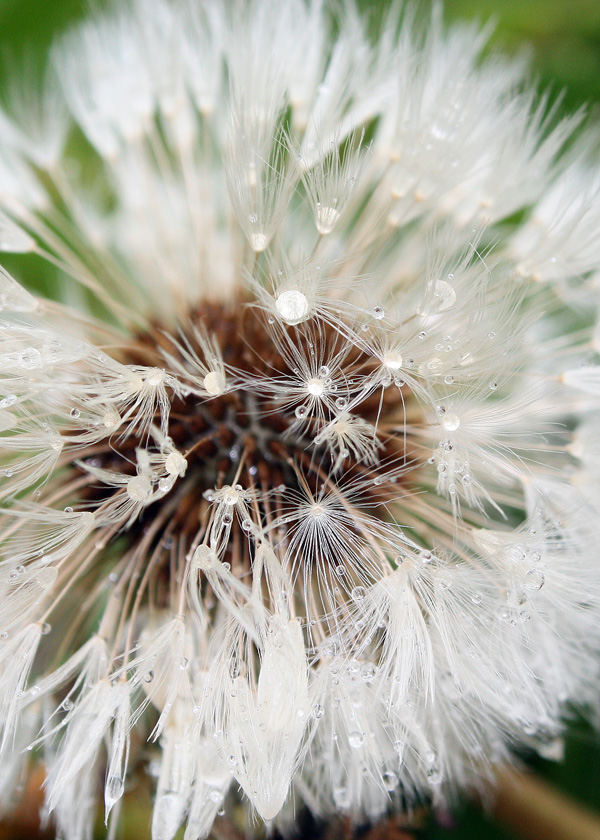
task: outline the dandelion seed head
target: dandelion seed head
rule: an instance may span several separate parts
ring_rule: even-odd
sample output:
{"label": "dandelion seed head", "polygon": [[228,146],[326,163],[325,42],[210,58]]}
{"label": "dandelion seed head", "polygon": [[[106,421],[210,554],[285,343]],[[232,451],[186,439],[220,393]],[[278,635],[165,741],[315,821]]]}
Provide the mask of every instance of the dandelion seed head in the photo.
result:
{"label": "dandelion seed head", "polygon": [[[87,837],[96,819],[103,777],[105,818],[116,823],[125,790],[154,784],[153,840],[171,840],[184,822],[187,838],[207,837],[216,816],[257,815],[291,836],[298,806],[325,820],[336,811],[361,825],[423,800],[445,803],[457,787],[484,787],[522,742],[546,755],[562,737],[565,709],[597,704],[600,676],[598,540],[598,295],[598,172],[587,140],[572,140],[577,117],[554,120],[532,94],[514,95],[523,66],[482,60],[483,37],[476,29],[444,31],[435,13],[424,27],[394,10],[379,38],[367,37],[366,22],[349,6],[332,28],[326,4],[311,0],[238,0],[231,4],[135,0],[87,20],[53,47],[54,81],[0,118],[0,251],[43,255],[64,274],[65,301],[39,299],[0,268],[0,468],[1,472],[0,747],[7,791],[18,785],[28,762],[44,762],[46,809],[66,840]],[[90,188],[67,137],[75,124],[98,168],[98,188]]]}

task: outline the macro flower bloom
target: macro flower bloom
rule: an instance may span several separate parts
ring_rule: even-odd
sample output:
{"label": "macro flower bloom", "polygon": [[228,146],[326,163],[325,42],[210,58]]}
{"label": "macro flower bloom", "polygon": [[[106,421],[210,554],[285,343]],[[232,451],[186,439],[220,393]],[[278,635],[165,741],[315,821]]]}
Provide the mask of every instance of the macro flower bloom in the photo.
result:
{"label": "macro flower bloom", "polygon": [[[114,832],[128,791],[154,786],[152,840],[170,840],[184,823],[186,840],[206,838],[218,813],[247,814],[247,831],[261,818],[289,833],[302,806],[319,818],[343,812],[357,825],[425,801],[444,802],[458,789],[483,787],[522,746],[557,757],[568,711],[597,703],[600,672],[600,494],[599,166],[593,160],[594,138],[527,88],[522,61],[481,55],[487,35],[471,25],[444,31],[438,8],[423,25],[395,6],[375,36],[349,0],[334,10],[318,0],[185,0],[131,0],[93,17],[58,41],[43,90],[13,90],[0,117],[0,251],[26,254],[24,285],[0,271],[1,395],[0,805],[7,811],[36,764],[44,767],[45,815],[66,840],[89,839],[101,802]],[[46,298],[27,291],[42,258],[56,268],[56,284]]]}

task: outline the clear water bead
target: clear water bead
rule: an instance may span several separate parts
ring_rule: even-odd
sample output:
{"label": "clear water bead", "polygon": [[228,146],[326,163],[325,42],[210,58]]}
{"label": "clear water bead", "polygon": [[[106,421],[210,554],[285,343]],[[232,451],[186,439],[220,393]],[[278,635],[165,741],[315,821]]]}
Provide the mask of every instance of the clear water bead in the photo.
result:
{"label": "clear water bead", "polygon": [[18,354],[18,362],[20,366],[25,369],[34,369],[42,366],[42,358],[40,353],[36,348],[31,347],[25,349]]}
{"label": "clear water bead", "polygon": [[165,470],[171,475],[179,475],[184,473],[187,466],[187,460],[178,452],[173,452],[169,454],[165,460]]}
{"label": "clear water bead", "polygon": [[442,424],[443,428],[447,431],[455,431],[459,428],[460,424],[460,419],[457,414],[452,413],[448,413],[443,417]]}
{"label": "clear water bead", "polygon": [[254,233],[249,236],[251,246],[253,251],[257,253],[264,251],[267,247],[269,242],[269,238],[265,234],[261,233]]}
{"label": "clear water bead", "polygon": [[403,359],[402,355],[397,351],[390,351],[385,354],[383,361],[386,367],[391,370],[398,370],[402,367]]}
{"label": "clear water bead", "polygon": [[532,568],[527,571],[525,577],[525,587],[531,591],[538,591],[544,585],[545,579],[544,573],[539,569]]}
{"label": "clear water bead", "polygon": [[124,778],[115,775],[109,777],[106,782],[106,787],[105,792],[106,798],[110,801],[116,801],[120,799],[124,792]]}
{"label": "clear water bead", "polygon": [[360,675],[361,679],[365,682],[371,682],[375,679],[377,672],[377,667],[374,663],[370,662],[365,662],[360,669]]}
{"label": "clear water bead", "polygon": [[361,732],[357,731],[352,731],[348,737],[348,741],[351,747],[357,749],[363,745],[364,741],[364,736]]}
{"label": "clear water bead", "polygon": [[306,387],[309,394],[315,396],[321,396],[324,392],[325,388],[324,383],[321,379],[317,378],[311,378],[307,383]]}
{"label": "clear water bead", "polygon": [[385,312],[383,308],[379,306],[377,306],[373,308],[372,313],[374,318],[378,320],[382,320],[385,316]]}
{"label": "clear water bead", "polygon": [[435,785],[440,784],[443,778],[442,773],[438,767],[433,765],[428,768],[426,775],[428,781],[430,785]]}
{"label": "clear water bead", "polygon": [[298,324],[307,319],[310,315],[310,306],[307,297],[300,290],[291,289],[283,292],[277,297],[276,304],[276,308],[281,317],[287,324],[292,325]]}
{"label": "clear water bead", "polygon": [[138,475],[129,479],[127,483],[127,493],[130,499],[137,502],[144,501],[151,495],[152,487],[150,480],[146,476]]}
{"label": "clear water bead", "polygon": [[335,805],[339,808],[347,808],[350,803],[349,790],[344,786],[339,786],[334,788],[332,792]]}
{"label": "clear water bead", "polygon": [[339,218],[340,214],[338,210],[334,207],[321,205],[319,203],[316,208],[316,225],[319,232],[323,235],[329,234],[333,229]]}
{"label": "clear water bead", "polygon": [[452,286],[446,280],[441,280],[431,284],[428,290],[430,297],[425,306],[420,308],[419,313],[425,315],[429,315],[445,311],[453,306],[456,301],[456,293]]}
{"label": "clear water bead", "polygon": [[223,377],[218,371],[211,371],[204,377],[203,384],[204,388],[210,396],[217,396],[223,393],[225,389],[225,382]]}
{"label": "clear water bead", "polygon": [[391,771],[386,771],[383,775],[382,779],[385,787],[388,792],[391,792],[397,788],[399,784],[399,778],[397,774]]}

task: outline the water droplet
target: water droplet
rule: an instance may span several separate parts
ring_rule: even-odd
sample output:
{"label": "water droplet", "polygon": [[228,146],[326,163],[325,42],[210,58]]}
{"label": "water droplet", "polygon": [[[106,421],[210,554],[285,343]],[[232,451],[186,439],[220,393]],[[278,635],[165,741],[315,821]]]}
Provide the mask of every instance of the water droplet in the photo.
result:
{"label": "water droplet", "polygon": [[152,486],[150,481],[145,475],[138,475],[129,479],[127,483],[127,494],[132,501],[140,502],[145,500],[152,494]]}
{"label": "water droplet", "polygon": [[377,668],[375,664],[371,662],[365,662],[360,669],[360,673],[361,679],[365,682],[372,682],[377,674]]}
{"label": "water droplet", "polygon": [[348,404],[348,400],[344,397],[340,397],[336,399],[335,403],[337,408],[342,410],[346,408]]}
{"label": "water droplet", "polygon": [[334,801],[337,807],[342,808],[347,808],[350,804],[348,788],[342,785],[338,786],[339,787],[334,787],[332,792]]}
{"label": "water droplet", "polygon": [[427,770],[426,775],[428,781],[430,785],[436,785],[441,783],[443,777],[440,769],[435,765],[431,765]]}
{"label": "water droplet", "polygon": [[348,737],[348,741],[351,747],[357,749],[363,745],[364,741],[364,735],[359,731],[352,731]]}
{"label": "water droplet", "polygon": [[302,406],[298,406],[295,410],[295,415],[298,419],[302,419],[307,416],[308,412],[308,408],[304,405],[300,405]]}
{"label": "water droplet", "polygon": [[318,719],[320,719],[324,714],[324,707],[320,704],[317,703],[313,708],[313,716]]}
{"label": "water droplet", "polygon": [[42,358],[40,353],[37,349],[30,347],[25,349],[18,354],[18,364],[25,369],[34,369],[42,366]]}
{"label": "water droplet", "polygon": [[70,411],[70,416],[75,419],[79,418],[81,414],[80,410],[76,408],[72,408]]}
{"label": "water droplet", "polygon": [[48,635],[51,631],[51,625],[47,622],[43,622],[40,628],[40,631],[42,635]]}
{"label": "water droplet", "polygon": [[498,388],[498,384],[496,381],[492,381],[489,385],[490,390],[494,391]]}
{"label": "water droplet", "polygon": [[353,588],[351,592],[351,596],[354,601],[360,601],[364,599],[366,595],[366,591],[365,587],[361,586],[356,586],[358,587]]}
{"label": "water droplet", "polygon": [[[339,211],[334,206],[327,206],[317,203],[316,210],[316,225],[319,232],[323,235],[329,234],[335,226],[340,215]],[[338,199],[333,199],[334,204]]]}
{"label": "water droplet", "polygon": [[541,589],[545,581],[544,573],[539,569],[534,568],[527,571],[525,577],[526,578],[525,587],[531,591],[537,591]]}
{"label": "water droplet", "polygon": [[107,778],[105,793],[107,799],[114,802],[122,797],[124,790],[124,779],[118,776],[114,775]]}
{"label": "water droplet", "polygon": [[73,701],[69,698],[68,697],[63,700],[62,705],[63,710],[68,711],[72,710],[74,706]]}
{"label": "water droplet", "polygon": [[391,370],[398,370],[402,367],[403,359],[402,355],[397,351],[388,351],[384,356],[383,360],[386,367]]}
{"label": "water droplet", "polygon": [[384,785],[387,791],[391,792],[397,788],[399,783],[399,778],[397,774],[391,771],[386,771],[382,777]]}
{"label": "water droplet", "polygon": [[324,384],[322,380],[317,378],[313,378],[308,381],[306,386],[308,393],[314,396],[321,396],[325,391]]}
{"label": "water droplet", "polygon": [[377,306],[373,308],[372,313],[374,318],[378,320],[382,320],[385,316],[385,312],[383,308],[379,306]]}
{"label": "water droplet", "polygon": [[221,394],[225,391],[226,385],[224,377],[217,371],[211,371],[204,376],[203,383],[204,388],[210,396],[217,396]]}
{"label": "water droplet", "polygon": [[310,307],[308,299],[301,291],[295,289],[291,289],[281,293],[277,298],[276,303],[276,308],[281,317],[287,324],[292,325],[298,324],[307,319],[310,315]]}
{"label": "water droplet", "polygon": [[460,419],[457,414],[452,413],[448,413],[444,418],[442,422],[442,427],[447,431],[455,431],[459,428],[460,424]]}
{"label": "water droplet", "polygon": [[153,681],[155,674],[154,670],[150,669],[150,670],[146,671],[142,676],[143,681],[146,683],[150,683]]}
{"label": "water droplet", "polygon": [[213,803],[218,804],[223,801],[223,796],[220,790],[216,789],[212,789],[209,794],[209,798]]}

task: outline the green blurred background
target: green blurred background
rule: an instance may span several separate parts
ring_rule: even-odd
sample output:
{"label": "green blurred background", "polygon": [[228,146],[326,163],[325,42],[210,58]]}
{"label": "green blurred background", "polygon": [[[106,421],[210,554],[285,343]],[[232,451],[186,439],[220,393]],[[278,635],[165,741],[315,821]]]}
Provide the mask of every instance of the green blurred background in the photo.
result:
{"label": "green blurred background", "polygon": [[[561,107],[564,113],[589,104],[592,117],[597,120],[600,133],[600,0],[446,0],[446,20],[494,20],[496,24],[491,43],[511,53],[529,47],[534,78],[556,95],[564,91]],[[101,8],[105,3],[88,0],[0,0],[0,88],[14,61],[24,55],[42,61],[53,38],[72,23],[89,12],[90,7]],[[533,759],[528,763],[539,773],[578,801],[600,811],[600,739],[584,722],[575,722],[567,737],[565,762],[559,764]],[[420,836],[425,840],[465,840],[484,837],[488,840],[513,840],[516,836],[500,826],[473,804],[463,803],[450,815],[433,816]],[[128,838],[148,836],[146,819],[141,818],[140,833],[127,829]],[[360,5],[373,11],[381,10],[384,4],[375,0],[361,0]],[[22,68],[22,61],[17,60],[17,67]]]}

